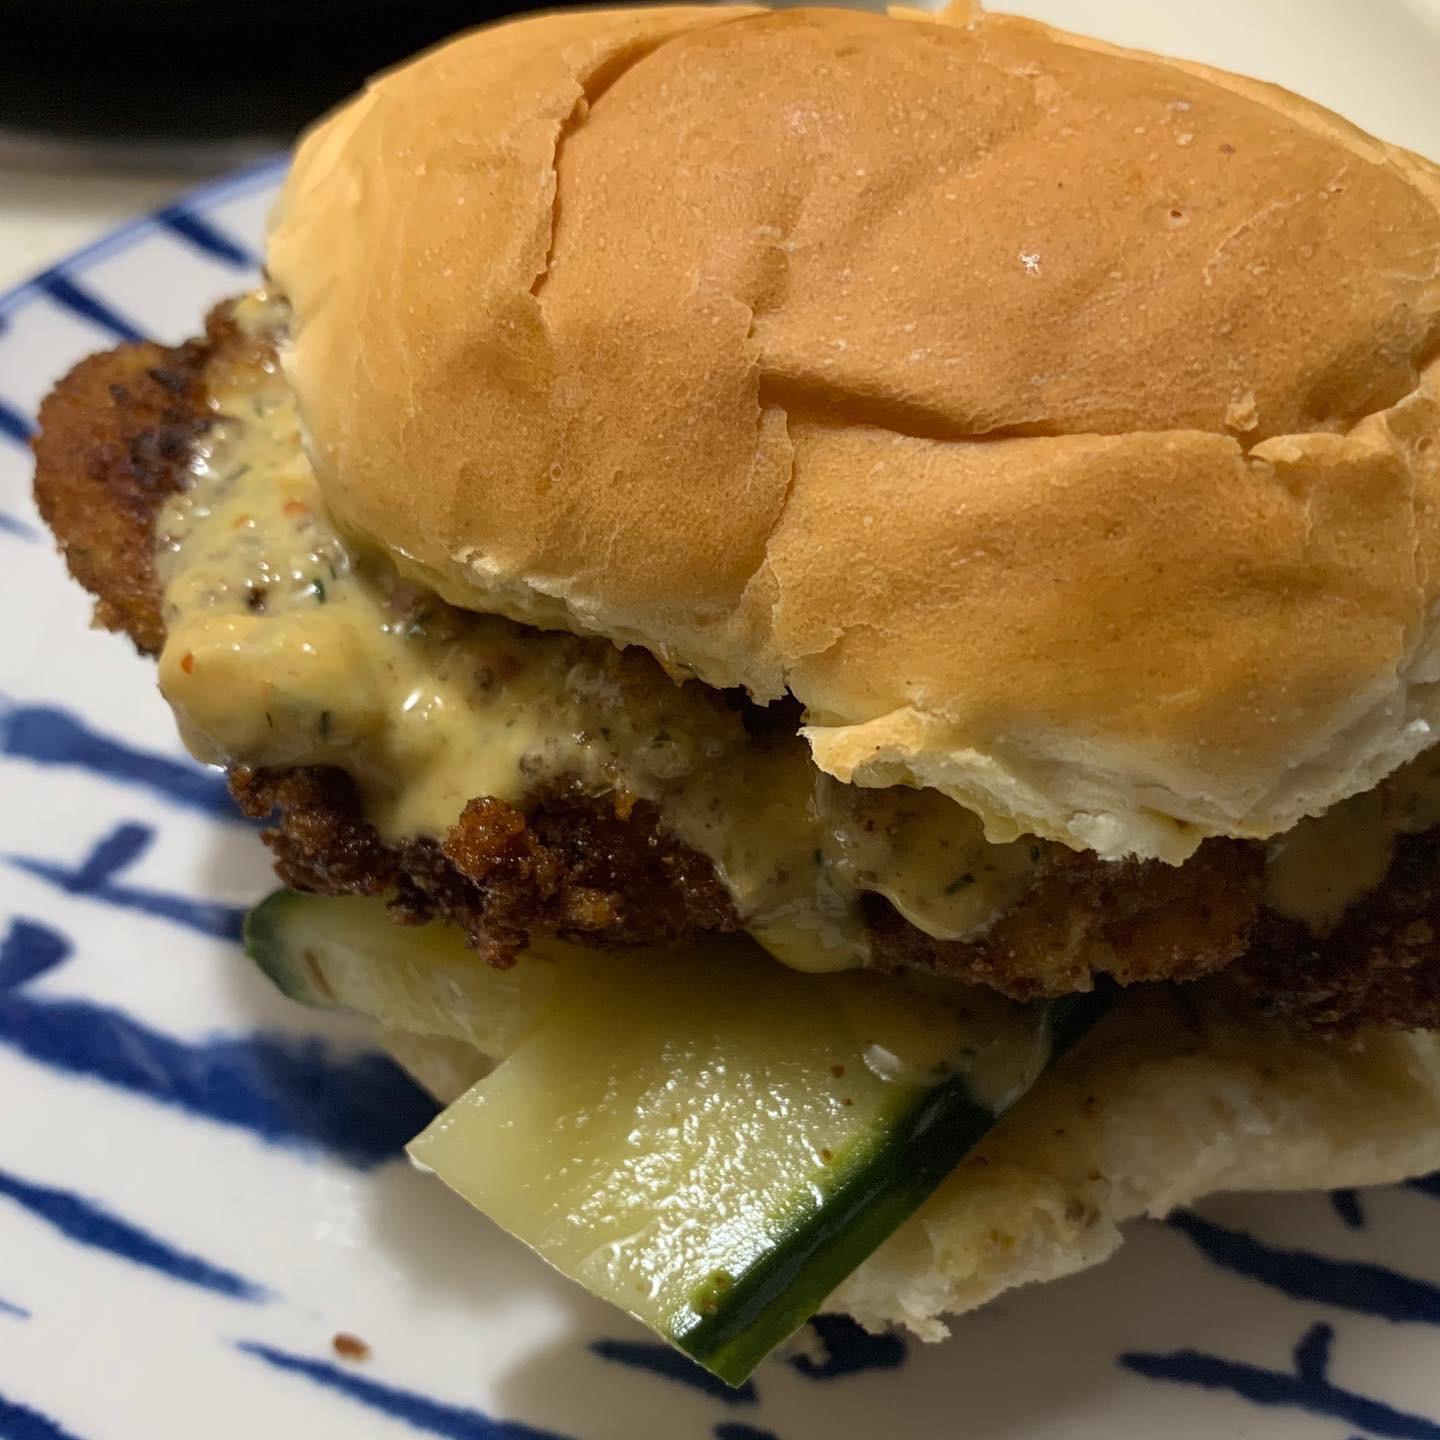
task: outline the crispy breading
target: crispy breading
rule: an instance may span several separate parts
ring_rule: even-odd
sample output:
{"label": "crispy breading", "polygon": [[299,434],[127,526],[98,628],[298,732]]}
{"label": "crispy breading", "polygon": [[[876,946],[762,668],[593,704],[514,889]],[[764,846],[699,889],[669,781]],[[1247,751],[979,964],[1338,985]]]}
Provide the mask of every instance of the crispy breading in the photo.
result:
{"label": "crispy breading", "polygon": [[524,814],[494,797],[473,799],[440,844],[423,838],[388,847],[364,818],[358,791],[346,775],[335,769],[304,768],[277,774],[237,769],[230,773],[231,789],[244,812],[254,818],[275,817],[277,824],[265,833],[280,877],[290,886],[322,893],[385,895],[395,919],[411,925],[442,919],[462,927],[473,945],[494,964],[508,964],[535,930],[594,945],[618,946],[660,943],[700,931],[727,932],[739,929],[739,917],[708,861],[663,832],[654,808],[642,801],[618,809],[613,796],[589,796],[574,786],[552,787],[536,796]]}
{"label": "crispy breading", "polygon": [[1289,1015],[1314,1028],[1354,1028],[1357,1024],[1374,1022],[1415,1029],[1440,1029],[1440,830],[1399,838],[1383,883],[1350,907],[1333,930],[1318,938],[1299,923],[1265,911],[1246,957],[1232,969],[1235,980],[1269,1012]]}
{"label": "crispy breading", "polygon": [[974,941],[939,941],[912,927],[881,901],[869,909],[875,950],[881,964],[921,966],[992,987],[1020,1000],[1087,989],[1098,972],[1128,984],[1159,980],[1193,980],[1226,966],[1243,952],[1256,917],[1263,874],[1263,854],[1257,845],[1212,839],[1178,868],[1158,861],[1113,863],[1086,854],[1068,853],[1027,896]]}
{"label": "crispy breading", "polygon": [[[508,963],[534,930],[607,947],[659,943],[697,932],[732,932],[742,924],[709,861],[665,834],[654,806],[561,786],[538,793],[524,813],[494,798],[474,798],[440,844],[422,839],[388,847],[365,819],[357,790],[340,771],[308,768],[278,774],[233,770],[230,785],[245,814],[278,822],[266,835],[280,876],[291,886],[323,893],[388,895],[393,915],[406,924],[442,919],[462,927],[474,946],[495,963]],[[877,963],[889,968],[920,967],[994,988],[1021,999],[1087,988],[1098,969],[1124,982],[1197,978],[1232,961],[1245,943],[1256,908],[1260,867],[1256,847],[1211,843],[1187,866],[1114,865],[1076,854],[975,942],[939,941],[910,926],[879,896],[866,908]]]}
{"label": "crispy breading", "polygon": [[206,371],[222,353],[246,345],[228,318],[228,307],[220,306],[208,317],[206,337],[172,348],[153,343],[128,344],[83,360],[50,392],[39,411],[34,492],[38,511],[54,533],[72,576],[96,597],[95,619],[100,626],[127,633],[144,654],[157,654],[165,633],[154,569],[154,518],[167,497],[179,489],[195,443],[213,421],[206,402]]}
{"label": "crispy breading", "polygon": [[[1440,1025],[1440,903],[1435,896],[1440,840],[1440,832],[1403,841],[1387,878],[1324,940],[1261,909],[1263,851],[1255,844],[1211,840],[1180,868],[1155,862],[1109,863],[1078,854],[1043,869],[1026,895],[976,940],[939,941],[908,924],[878,895],[866,899],[875,962],[889,968],[920,966],[1022,998],[1086,988],[1102,973],[1125,983],[1192,979],[1227,968],[1259,1004],[1320,1028],[1372,1023],[1404,1027]],[[322,892],[384,895],[401,923],[454,922],[489,960],[506,964],[534,931],[597,945],[637,945],[739,929],[742,921],[709,860],[667,835],[653,806],[559,784],[536,794],[522,811],[492,797],[476,796],[444,838],[387,845],[367,821],[354,783],[340,770],[307,768],[281,772],[231,771],[231,787],[245,813],[274,820],[266,838],[285,883]],[[40,411],[36,497],[76,579],[96,596],[99,623],[126,632],[145,654],[158,651],[165,633],[153,563],[155,516],[164,498],[179,487],[194,446],[212,422],[205,377],[216,367],[252,363],[254,356],[220,307],[209,319],[206,338],[177,347],[128,346],[85,360],[57,386]],[[793,706],[746,714],[755,731],[799,722]]]}

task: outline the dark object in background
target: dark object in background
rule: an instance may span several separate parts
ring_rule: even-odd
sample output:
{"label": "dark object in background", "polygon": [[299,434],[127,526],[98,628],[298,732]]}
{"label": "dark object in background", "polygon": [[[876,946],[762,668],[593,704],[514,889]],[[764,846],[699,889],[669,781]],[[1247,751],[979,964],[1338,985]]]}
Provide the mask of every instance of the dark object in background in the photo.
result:
{"label": "dark object in background", "polygon": [[524,3],[494,4],[476,0],[0,0],[0,129],[17,136],[63,140],[195,144],[245,139],[282,141],[356,88],[366,76],[459,30],[533,6]]}

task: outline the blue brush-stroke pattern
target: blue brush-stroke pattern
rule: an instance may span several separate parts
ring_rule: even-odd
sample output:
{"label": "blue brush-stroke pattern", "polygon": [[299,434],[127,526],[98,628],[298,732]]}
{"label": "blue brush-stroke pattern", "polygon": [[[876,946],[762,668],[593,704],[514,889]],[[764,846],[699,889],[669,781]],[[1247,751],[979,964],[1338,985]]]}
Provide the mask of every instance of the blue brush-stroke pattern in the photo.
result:
{"label": "blue brush-stroke pattern", "polygon": [[791,1366],[807,1379],[828,1380],[870,1371],[891,1369],[901,1366],[907,1358],[908,1348],[903,1337],[895,1333],[870,1334],[849,1316],[821,1314],[813,1317],[809,1323],[823,1344],[826,1359],[818,1360],[807,1354],[800,1353],[787,1357]]}
{"label": "blue brush-stroke pattern", "polygon": [[56,268],[35,277],[34,286],[56,304],[73,315],[106,332],[114,339],[123,342],[139,342],[147,338],[134,322],[69,275]]}
{"label": "blue brush-stroke pattern", "polygon": [[1293,1299],[1322,1303],[1400,1323],[1440,1324],[1440,1288],[1378,1264],[1330,1259],[1310,1252],[1270,1246],[1244,1232],[1223,1227],[1183,1210],[1173,1216],[1170,1223],[1189,1238],[1212,1262],[1281,1292]]}
{"label": "blue brush-stroke pattern", "polygon": [[250,270],[259,268],[260,259],[201,215],[179,203],[155,212],[154,219],[172,234],[203,254],[237,269]]}
{"label": "blue brush-stroke pattern", "polygon": [[[289,163],[289,154],[280,154],[257,162],[210,184],[192,189],[185,197],[185,203],[193,209],[210,207],[272,185],[281,177]],[[63,262],[65,273],[73,275],[112,255],[121,253],[148,239],[154,223],[152,215],[146,214],[114,228],[95,241],[70,253]],[[34,300],[40,289],[37,276],[5,289],[0,289],[0,331],[4,328],[6,316]]]}
{"label": "blue brush-stroke pattern", "polygon": [[754,1404],[759,1398],[753,1381],[747,1380],[743,1385],[733,1388],[669,1345],[660,1343],[611,1339],[601,1339],[592,1342],[589,1348],[599,1357],[694,1389],[728,1404]]}
{"label": "blue brush-stroke pattern", "polygon": [[1408,1188],[1435,1198],[1440,1198],[1440,1172],[1429,1176],[1416,1179],[1406,1182]]}
{"label": "blue brush-stroke pattern", "polygon": [[44,766],[78,769],[122,785],[139,788],[168,802],[220,819],[244,823],[221,777],[213,770],[131,745],[90,727],[81,718],[52,705],[6,705],[0,696],[0,754]]}
{"label": "blue brush-stroke pattern", "polygon": [[0,398],[0,438],[22,448],[28,449],[29,442],[35,432],[35,426],[24,413]]}
{"label": "blue brush-stroke pattern", "polygon": [[414,1428],[453,1440],[567,1440],[559,1434],[513,1421],[495,1420],[478,1411],[443,1403],[424,1395],[365,1378],[328,1362],[289,1353],[257,1342],[239,1342],[237,1349],[279,1370],[296,1375]]}
{"label": "blue brush-stroke pattern", "polygon": [[0,1196],[13,1201],[78,1245],[98,1249],[182,1283],[233,1299],[255,1302],[265,1298],[265,1291],[234,1272],[176,1248],[164,1240],[111,1213],[92,1200],[63,1189],[38,1184],[0,1170]]}
{"label": "blue brush-stroke pattern", "polygon": [[1348,1229],[1357,1230],[1365,1228],[1367,1222],[1364,1207],[1358,1191],[1352,1188],[1330,1191],[1329,1198],[1332,1207],[1337,1216]]}
{"label": "blue brush-stroke pattern", "polygon": [[723,1422],[715,1426],[713,1432],[714,1440],[779,1440],[774,1432],[735,1422]]}
{"label": "blue brush-stroke pattern", "polygon": [[67,938],[46,926],[22,919],[15,919],[0,944],[0,995],[16,990],[59,966],[71,953],[72,947]]}
{"label": "blue brush-stroke pattern", "polygon": [[1270,1370],[1192,1350],[1163,1353],[1128,1352],[1120,1356],[1120,1365],[1149,1379],[1230,1393],[1259,1406],[1291,1408],[1342,1421],[1386,1440],[1440,1440],[1440,1425],[1425,1417],[1404,1412],[1362,1394],[1336,1387],[1327,1379],[1333,1331],[1329,1325],[1317,1324],[1308,1331],[1296,1348],[1294,1373]]}
{"label": "blue brush-stroke pattern", "polygon": [[5,533],[20,539],[30,541],[39,540],[39,533],[24,522],[0,511],[0,533]]}
{"label": "blue brush-stroke pattern", "polygon": [[[0,993],[0,1044],[52,1069],[101,1082],[202,1119],[242,1129],[271,1144],[323,1150],[356,1169],[367,1169],[394,1159],[436,1114],[435,1102],[389,1059],[376,1053],[338,1055],[320,1038],[265,1034],[186,1041],[152,1029],[132,1017],[85,1000]],[[6,944],[14,947],[17,927],[31,953],[44,942],[41,925],[16,920]],[[68,951],[68,942],[51,932],[52,940]]]}
{"label": "blue brush-stroke pattern", "polygon": [[25,1308],[8,1301],[0,1296],[0,1315],[22,1320],[27,1320],[31,1318],[30,1312]]}
{"label": "blue brush-stroke pattern", "polygon": [[128,821],[100,839],[77,868],[24,856],[11,855],[4,857],[13,866],[68,893],[175,923],[215,938],[239,940],[245,914],[244,908],[177,895],[173,893],[116,884],[110,879],[146,852],[156,836],[152,827]]}
{"label": "blue brush-stroke pattern", "polygon": [[0,1440],[79,1440],[74,1434],[49,1417],[29,1407],[0,1396]]}
{"label": "blue brush-stroke pattern", "polygon": [[23,411],[0,397],[0,437],[23,447],[28,447],[29,442],[35,432],[35,425]]}

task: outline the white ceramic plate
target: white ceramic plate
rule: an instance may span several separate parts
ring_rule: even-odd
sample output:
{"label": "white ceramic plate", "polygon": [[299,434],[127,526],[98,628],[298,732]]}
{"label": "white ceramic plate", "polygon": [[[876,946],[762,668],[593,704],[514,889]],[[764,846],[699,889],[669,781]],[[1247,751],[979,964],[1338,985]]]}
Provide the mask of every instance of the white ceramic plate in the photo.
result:
{"label": "white ceramic plate", "polygon": [[[137,332],[174,340],[193,330],[206,304],[248,284],[279,163],[244,172],[110,236],[0,300],[0,560],[6,633],[0,666],[0,1440],[229,1440],[434,1435],[476,1440],[788,1440],[982,1436],[1005,1440],[1296,1440],[1307,1437],[1440,1439],[1440,1188],[1220,1202],[1169,1224],[1137,1225],[1122,1258],[1101,1271],[1007,1299],[960,1323],[942,1348],[869,1338],[833,1322],[799,1353],[769,1362],[743,1392],[728,1393],[567,1283],[398,1157],[426,1102],[348,1026],[324,1023],[275,996],[232,941],[238,911],[271,884],[259,843],[228,811],[219,782],[183,757],[148,666],[115,638],[87,631],[88,601],[64,576],[28,501],[30,420],[46,387],[79,356]],[[1418,0],[1248,0],[1177,7],[1154,0],[1051,0],[1036,14],[1281,77],[1414,146],[1440,151],[1440,14]],[[371,1358],[347,1361],[332,1348],[337,1331],[362,1336]]]}

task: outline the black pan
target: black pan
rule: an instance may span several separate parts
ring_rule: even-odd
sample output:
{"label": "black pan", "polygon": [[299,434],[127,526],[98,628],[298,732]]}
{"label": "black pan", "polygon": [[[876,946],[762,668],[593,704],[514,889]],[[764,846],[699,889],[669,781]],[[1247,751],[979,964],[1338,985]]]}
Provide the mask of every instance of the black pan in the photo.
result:
{"label": "black pan", "polygon": [[0,130],[29,137],[194,143],[270,137],[281,141],[353,90],[367,75],[452,33],[528,6],[486,4],[471,0],[166,0],[0,0]]}

